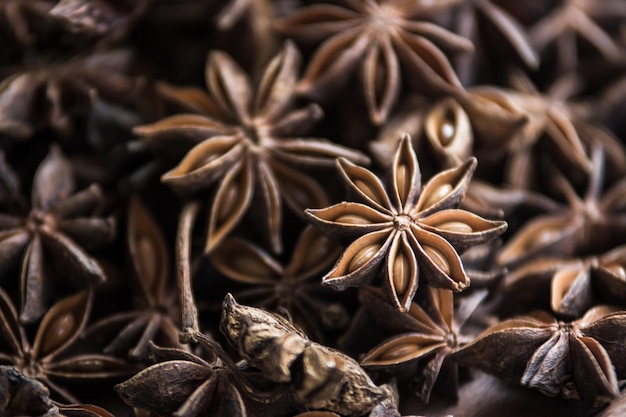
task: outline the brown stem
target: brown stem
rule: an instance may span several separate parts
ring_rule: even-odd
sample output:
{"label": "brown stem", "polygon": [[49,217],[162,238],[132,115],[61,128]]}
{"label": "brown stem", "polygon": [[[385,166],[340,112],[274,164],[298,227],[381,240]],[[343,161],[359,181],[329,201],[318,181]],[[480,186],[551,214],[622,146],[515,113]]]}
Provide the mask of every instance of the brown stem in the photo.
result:
{"label": "brown stem", "polygon": [[181,327],[179,337],[180,343],[185,343],[196,342],[196,335],[199,331],[197,310],[193,295],[190,270],[191,246],[191,240],[193,228],[201,204],[195,200],[186,204],[181,212],[176,239],[176,261],[177,279],[179,295],[180,313],[180,323]]}

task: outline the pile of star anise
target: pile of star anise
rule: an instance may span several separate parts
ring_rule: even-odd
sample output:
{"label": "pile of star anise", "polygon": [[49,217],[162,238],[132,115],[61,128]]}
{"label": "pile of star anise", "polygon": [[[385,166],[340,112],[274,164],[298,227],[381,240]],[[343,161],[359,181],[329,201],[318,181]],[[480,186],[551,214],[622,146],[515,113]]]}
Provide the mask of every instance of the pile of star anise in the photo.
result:
{"label": "pile of star anise", "polygon": [[626,414],[626,0],[0,0],[0,417],[168,417],[359,417],[620,416]]}

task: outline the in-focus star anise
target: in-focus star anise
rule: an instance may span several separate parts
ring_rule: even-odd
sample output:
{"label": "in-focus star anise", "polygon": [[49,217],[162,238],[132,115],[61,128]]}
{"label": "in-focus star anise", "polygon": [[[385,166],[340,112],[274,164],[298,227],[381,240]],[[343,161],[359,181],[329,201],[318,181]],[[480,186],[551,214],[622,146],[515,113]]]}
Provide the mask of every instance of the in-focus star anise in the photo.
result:
{"label": "in-focus star anise", "polygon": [[246,403],[244,397],[251,386],[242,386],[243,377],[239,369],[221,349],[215,350],[216,344],[205,336],[198,334],[198,341],[209,354],[207,360],[190,352],[174,348],[160,348],[151,344],[152,353],[157,363],[146,368],[128,380],[115,386],[117,392],[126,404],[145,410],[160,416],[201,417],[209,416],[244,417],[248,415]]}
{"label": "in-focus star anise", "polygon": [[542,51],[550,44],[554,43],[557,48],[559,69],[564,71],[575,70],[578,64],[577,42],[576,35],[585,39],[607,59],[616,62],[622,61],[625,52],[602,27],[597,21],[603,19],[622,18],[626,17],[626,4],[620,0],[560,0],[553,10],[528,30],[528,34],[533,45],[538,51]]}
{"label": "in-focus star anise", "polygon": [[300,59],[299,52],[291,42],[286,42],[281,52],[269,62],[255,92],[247,76],[227,54],[215,51],[209,55],[206,70],[208,94],[196,89],[179,89],[163,87],[170,97],[198,114],[182,114],[169,117],[154,124],[139,127],[135,130],[150,145],[170,154],[169,145],[185,148],[186,155],[178,166],[163,176],[162,181],[184,195],[206,189],[215,182],[219,182],[211,208],[208,235],[205,250],[210,252],[231,232],[251,206],[254,195],[260,198],[265,211],[264,224],[272,248],[276,253],[282,250],[281,238],[283,199],[291,210],[300,215],[305,208],[328,205],[325,191],[314,179],[300,171],[300,167],[331,167],[338,156],[364,163],[369,159],[361,153],[325,140],[299,137],[322,115],[319,107],[313,104],[301,109],[293,109],[294,92]]}
{"label": "in-focus star anise", "polygon": [[549,396],[561,395],[567,398],[578,398],[595,407],[601,406],[620,396],[618,381],[626,377],[626,353],[623,347],[626,342],[626,314],[618,309],[607,306],[598,306],[591,309],[580,319],[569,323],[559,322],[548,313],[540,312],[527,316],[506,320],[490,327],[470,344],[452,354],[453,359],[463,365],[474,367],[503,378],[516,381],[525,386],[536,389]]}
{"label": "in-focus star anise", "polygon": [[613,302],[626,301],[626,246],[621,246],[603,254],[579,258],[542,258],[528,263],[507,275],[503,283],[502,289],[505,299],[514,299],[517,304],[531,303],[541,297],[537,297],[537,291],[550,291],[550,306],[555,313],[567,317],[579,317],[595,303],[598,298]]}
{"label": "in-focus star anise", "polygon": [[321,286],[318,279],[321,272],[336,260],[341,250],[338,245],[324,237],[312,226],[307,226],[300,236],[294,247],[291,260],[284,266],[261,248],[243,239],[226,239],[211,255],[212,264],[223,274],[236,281],[255,286],[233,293],[237,298],[251,305],[269,310],[284,309],[288,312],[295,324],[300,327],[313,339],[319,342],[324,340],[324,329],[335,330],[345,327],[349,320],[348,311],[337,298],[333,296],[334,290]]}
{"label": "in-focus star anise", "polygon": [[416,386],[416,393],[423,401],[428,402],[433,388],[438,380],[444,383],[444,395],[456,399],[458,387],[458,369],[456,363],[448,359],[449,355],[472,339],[460,335],[460,329],[485,296],[487,291],[479,291],[462,300],[459,312],[455,315],[453,293],[449,290],[429,287],[425,287],[418,294],[418,302],[414,301],[406,313],[398,312],[388,304],[382,291],[365,286],[360,292],[360,300],[363,308],[370,310],[372,316],[384,326],[389,328],[395,335],[376,346],[361,358],[361,365],[366,369],[375,369],[392,370],[419,362],[418,367],[415,372]]}
{"label": "in-focus star anise", "polygon": [[624,243],[623,233],[626,228],[626,214],[624,210],[626,203],[626,179],[622,179],[603,192],[604,168],[604,153],[600,146],[596,145],[593,150],[592,159],[592,171],[589,176],[585,195],[581,199],[574,187],[562,173],[555,169],[551,170],[551,178],[556,188],[566,199],[567,205],[557,205],[554,211],[536,217],[526,222],[504,246],[498,255],[497,260],[500,265],[518,264],[524,260],[540,254],[571,255],[583,251],[593,249],[594,251],[605,250],[612,247],[616,243]]}
{"label": "in-focus star anise", "polygon": [[24,330],[19,324],[16,311],[7,294],[0,290],[0,363],[13,365],[24,375],[44,383],[52,392],[55,397],[71,403],[79,402],[71,392],[56,383],[60,380],[77,380],[109,378],[127,375],[132,369],[123,362],[110,356],[95,354],[78,354],[68,357],[62,354],[71,347],[82,332],[89,317],[92,300],[91,292],[84,291],[63,299],[50,308],[40,323],[33,345],[28,341]]}
{"label": "in-focus star anise", "polygon": [[132,198],[129,210],[127,232],[127,242],[133,269],[132,275],[137,281],[133,287],[137,290],[135,300],[136,310],[116,313],[96,323],[87,330],[87,334],[100,336],[111,333],[110,329],[117,330],[117,335],[111,338],[103,351],[107,354],[129,356],[134,359],[143,359],[148,352],[149,342],[154,342],[166,347],[175,347],[185,350],[186,346],[179,344],[178,327],[175,317],[179,316],[176,305],[176,292],[171,288],[169,254],[164,236],[151,215],[138,198]]}
{"label": "in-focus star anise", "polygon": [[286,19],[277,22],[276,26],[280,33],[307,42],[325,40],[311,60],[299,88],[302,92],[317,99],[336,97],[337,88],[345,85],[359,65],[363,83],[363,90],[371,121],[377,124],[384,123],[403,89],[403,83],[410,84],[413,78],[426,83],[431,90],[449,93],[462,89],[461,84],[446,56],[435,44],[443,45],[447,49],[468,52],[474,50],[471,42],[428,20],[450,8],[455,1],[426,2],[383,0],[345,0],[342,5],[321,4],[305,7]]}
{"label": "in-focus star anise", "polygon": [[439,173],[422,188],[419,165],[409,137],[405,136],[400,140],[394,159],[388,188],[372,173],[341,158],[338,162],[339,170],[350,188],[363,203],[344,202],[322,209],[306,210],[307,218],[325,233],[351,242],[333,268],[323,279],[324,284],[340,290],[350,286],[358,286],[374,278],[382,268],[384,280],[383,285],[393,306],[404,311],[408,311],[421,278],[433,286],[460,291],[469,286],[470,280],[465,271],[459,253],[471,246],[490,241],[505,231],[508,225],[502,221],[489,221],[458,207],[466,191],[477,162],[472,158],[459,167]]}
{"label": "in-focus star anise", "polygon": [[[48,296],[45,289],[52,274],[78,288],[92,287],[105,281],[105,274],[98,262],[85,252],[101,248],[112,240],[115,233],[115,223],[113,218],[95,217],[94,212],[102,202],[103,196],[101,189],[96,184],[77,192],[71,165],[57,146],[52,146],[49,153],[40,164],[33,179],[31,203],[30,207],[17,197],[22,193],[16,175],[9,173],[0,173],[5,185],[10,187],[14,197],[13,205],[2,209],[0,216],[0,269],[5,272],[21,260],[21,308],[20,319],[25,322],[33,322],[45,313]],[[3,164],[4,170],[9,170],[8,165]]]}

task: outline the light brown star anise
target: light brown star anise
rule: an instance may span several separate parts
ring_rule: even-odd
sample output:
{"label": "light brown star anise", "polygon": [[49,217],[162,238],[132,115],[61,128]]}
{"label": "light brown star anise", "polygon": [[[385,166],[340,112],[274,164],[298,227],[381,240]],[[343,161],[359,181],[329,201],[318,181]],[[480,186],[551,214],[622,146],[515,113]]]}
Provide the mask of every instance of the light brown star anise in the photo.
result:
{"label": "light brown star anise", "polygon": [[188,194],[206,189],[215,182],[219,183],[211,208],[208,235],[205,250],[209,253],[231,232],[251,206],[253,195],[259,197],[266,214],[264,225],[273,250],[279,253],[282,249],[281,236],[283,198],[289,208],[299,215],[307,207],[321,207],[328,204],[325,191],[315,180],[300,171],[300,167],[331,167],[338,156],[364,163],[369,159],[361,153],[325,140],[299,137],[321,116],[321,109],[313,103],[302,109],[292,109],[300,59],[299,52],[291,42],[286,42],[281,52],[269,62],[255,93],[247,76],[227,54],[215,50],[210,54],[206,69],[208,94],[196,89],[178,89],[164,87],[172,99],[185,103],[186,107],[200,114],[182,114],[169,117],[154,124],[137,127],[136,131],[148,144],[168,153],[168,145],[183,146],[188,152],[178,166],[163,176],[162,180],[177,191]]}
{"label": "light brown star anise", "polygon": [[91,292],[85,291],[63,299],[50,308],[40,323],[33,345],[27,340],[25,330],[20,326],[15,308],[7,294],[0,289],[0,363],[13,365],[27,377],[35,379],[46,385],[56,397],[72,403],[79,402],[72,393],[56,383],[60,380],[83,380],[109,378],[127,375],[133,370],[125,362],[109,356],[97,354],[76,354],[69,357],[63,355],[75,342],[84,328],[90,313],[92,298]]}
{"label": "light brown star anise", "polygon": [[498,263],[502,265],[518,264],[523,261],[539,254],[570,255],[587,250],[599,251],[609,249],[616,243],[623,243],[623,233],[626,228],[626,179],[622,179],[603,192],[604,168],[604,153],[600,146],[595,145],[592,155],[592,170],[589,176],[585,195],[581,198],[574,187],[562,173],[555,169],[549,173],[556,189],[565,197],[567,205],[557,205],[555,210],[543,215],[537,216],[527,222],[507,241],[497,257]]}
{"label": "light brown star anise", "polygon": [[460,291],[469,286],[470,281],[464,269],[459,253],[471,246],[491,241],[507,229],[507,222],[486,220],[458,207],[466,191],[477,162],[472,158],[459,167],[439,173],[422,188],[419,165],[409,137],[405,135],[399,142],[392,167],[388,188],[371,172],[340,158],[337,165],[349,187],[364,204],[355,202],[344,202],[322,209],[306,209],[307,218],[324,233],[351,242],[332,269],[323,279],[323,283],[339,290],[352,286],[359,286],[375,277],[382,268],[385,289],[393,306],[403,311],[408,310],[421,278],[433,286]]}
{"label": "light brown star anise", "polygon": [[269,310],[284,309],[289,313],[295,325],[299,326],[313,339],[320,342],[324,339],[324,329],[336,330],[345,327],[349,319],[348,312],[339,300],[333,296],[334,290],[321,286],[318,279],[321,272],[336,260],[341,250],[339,246],[323,236],[312,226],[307,226],[300,235],[293,250],[291,260],[284,266],[261,248],[243,239],[226,239],[211,255],[212,264],[223,274],[236,281],[255,286],[233,293],[237,298],[251,305]]}
{"label": "light brown star anise", "polygon": [[625,52],[596,21],[604,19],[609,19],[619,17],[626,18],[626,4],[620,0],[561,0],[548,15],[528,29],[528,34],[533,45],[538,51],[543,51],[550,43],[555,43],[558,49],[558,63],[563,71],[575,70],[578,64],[577,42],[576,35],[585,39],[599,51],[606,59],[617,62],[623,60]]}
{"label": "light brown star anise", "polygon": [[550,306],[555,313],[567,317],[579,317],[600,298],[606,301],[617,302],[626,300],[626,246],[621,246],[603,254],[579,258],[542,258],[528,263],[507,275],[503,283],[502,291],[515,299],[517,303],[523,302],[532,302],[530,298],[537,299],[537,291],[546,291],[548,286],[550,293]]}
{"label": "light brown star anise", "polygon": [[335,98],[338,86],[344,86],[359,66],[363,81],[363,91],[371,122],[378,124],[384,123],[404,87],[403,82],[410,85],[413,78],[427,84],[427,89],[448,93],[462,89],[461,84],[447,58],[436,44],[442,45],[448,49],[468,52],[474,50],[471,42],[428,20],[458,1],[450,0],[436,2],[381,0],[344,0],[342,5],[321,4],[305,7],[286,19],[277,22],[276,27],[280,33],[307,42],[325,40],[313,57],[299,86],[299,90],[316,99]]}
{"label": "light brown star anise", "polygon": [[559,322],[548,313],[538,312],[532,315],[510,319],[491,326],[471,343],[452,354],[453,359],[463,365],[474,367],[503,378],[516,381],[525,386],[536,389],[549,396],[561,395],[567,398],[579,398],[595,407],[601,406],[620,396],[618,381],[626,376],[626,354],[623,347],[626,342],[626,316],[623,310],[607,306],[598,306],[591,309],[580,319],[569,323]]}
{"label": "light brown star anise", "polygon": [[[21,308],[20,319],[25,322],[33,322],[45,313],[48,300],[45,287],[53,274],[79,288],[92,287],[105,281],[105,274],[98,262],[86,252],[103,247],[113,239],[116,229],[114,219],[98,217],[93,214],[102,202],[103,193],[97,184],[77,192],[71,165],[57,146],[52,146],[49,153],[39,166],[33,180],[30,208],[18,197],[21,193],[19,184],[9,179],[15,200],[12,206],[3,209],[0,215],[0,270],[5,272],[21,260]],[[16,179],[15,174],[8,177]],[[7,164],[4,169],[10,169]]]}
{"label": "light brown star anise", "polygon": [[370,287],[365,287],[360,292],[361,307],[371,311],[371,315],[384,326],[391,328],[394,335],[372,349],[361,358],[361,365],[366,369],[392,370],[419,362],[418,367],[415,371],[416,393],[424,402],[428,403],[433,388],[438,380],[445,383],[444,395],[456,399],[458,387],[458,369],[456,363],[448,359],[449,355],[472,340],[460,334],[460,330],[465,322],[486,295],[486,291],[480,291],[463,300],[458,313],[454,313],[454,301],[452,291],[438,288],[424,287],[418,294],[418,302],[414,301],[406,313],[398,312],[389,305],[383,292]]}
{"label": "light brown star anise", "polygon": [[133,198],[130,204],[127,229],[127,242],[133,271],[132,276],[137,280],[132,287],[137,290],[134,299],[136,308],[131,311],[116,313],[92,325],[86,332],[90,335],[99,335],[110,334],[110,329],[117,330],[117,335],[109,339],[103,353],[115,355],[127,355],[134,359],[144,359],[147,354],[150,340],[166,347],[174,347],[185,350],[186,346],[179,343],[177,316],[176,292],[172,287],[170,277],[169,255],[163,234],[149,212],[138,198]]}

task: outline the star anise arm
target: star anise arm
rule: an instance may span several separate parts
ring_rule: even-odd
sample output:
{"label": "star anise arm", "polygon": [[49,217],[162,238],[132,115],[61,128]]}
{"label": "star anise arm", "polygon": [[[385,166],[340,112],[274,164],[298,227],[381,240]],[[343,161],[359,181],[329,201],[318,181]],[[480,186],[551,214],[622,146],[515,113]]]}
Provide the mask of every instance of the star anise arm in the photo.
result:
{"label": "star anise arm", "polygon": [[567,359],[570,354],[570,339],[567,333],[561,332],[556,332],[535,351],[529,360],[520,381],[522,385],[536,389],[549,396],[555,396],[560,393],[563,385],[569,377],[570,373]]}
{"label": "star anise arm", "polygon": [[385,264],[385,269],[383,285],[386,290],[393,305],[401,311],[408,311],[419,284],[419,268],[415,253],[405,233],[396,233],[389,248]]}
{"label": "star anise arm", "polygon": [[32,237],[30,242],[27,247],[23,256],[20,275],[21,303],[20,320],[27,323],[33,322],[45,313],[45,307],[44,285],[45,279],[44,275],[43,260],[44,255],[40,236],[37,234]]}
{"label": "star anise arm", "polygon": [[32,205],[34,209],[42,210],[46,211],[51,209],[59,203],[70,196],[74,191],[75,186],[71,166],[69,162],[62,154],[60,150],[57,146],[52,146],[49,153],[39,166],[36,172],[33,180],[32,197]]}
{"label": "star anise arm", "polygon": [[301,216],[305,215],[305,210],[309,208],[324,207],[329,204],[326,190],[316,181],[309,176],[301,172],[286,165],[273,160],[270,163],[272,171],[281,191],[282,197],[289,208],[295,213]]}
{"label": "star anise arm", "polygon": [[417,201],[421,191],[421,174],[419,164],[409,136],[407,134],[403,134],[398,145],[398,150],[394,155],[392,165],[391,192],[391,198],[393,202],[393,206],[398,208],[403,213],[409,212]]}
{"label": "star anise arm", "polygon": [[381,213],[387,214],[391,214],[394,208],[390,200],[386,189],[381,180],[370,171],[351,162],[344,158],[339,158],[337,162],[338,169],[344,180],[349,185],[349,191],[356,193],[358,197],[369,205],[373,207]]}
{"label": "star anise arm", "polygon": [[613,365],[611,358],[601,344],[591,337],[570,337],[570,341],[572,360],[572,370],[575,383],[578,389],[579,394],[582,400],[597,407],[607,404],[620,396],[620,390],[618,382],[618,376]]}
{"label": "star anise arm", "polygon": [[260,285],[276,283],[283,272],[283,267],[269,254],[261,248],[256,246],[245,240],[239,239],[232,238],[224,240],[211,254],[210,257],[213,264],[220,272],[232,279],[243,283]]}
{"label": "star anise arm", "polygon": [[325,234],[342,239],[346,239],[355,238],[371,232],[388,228],[393,225],[392,217],[384,214],[363,204],[348,202],[342,202],[326,208],[318,209],[309,209],[305,210],[305,215],[308,221],[318,228]]}
{"label": "star anise arm", "polygon": [[253,98],[253,92],[251,87],[249,78],[245,73],[229,55],[224,52],[215,50],[210,53],[205,70],[205,77],[207,86],[210,96],[214,98],[216,103],[225,114],[235,118],[237,122],[247,126],[251,121],[251,105]]}
{"label": "star anise arm", "polygon": [[[388,117],[393,105],[395,104],[400,93],[400,64],[389,37],[384,37],[377,43],[369,47],[366,52],[362,66],[363,82],[363,89],[370,119],[374,124],[379,125],[383,123]],[[384,80],[384,84],[380,93],[378,84],[380,79]]]}

